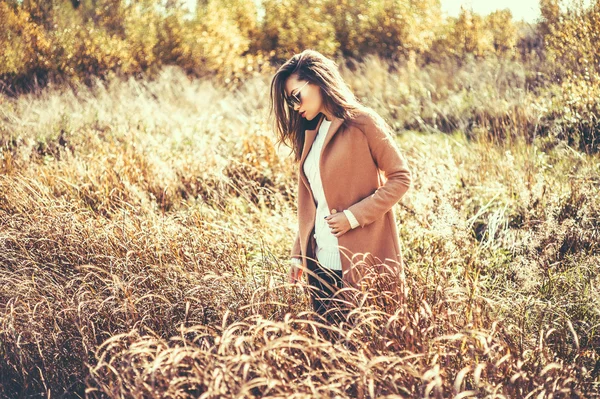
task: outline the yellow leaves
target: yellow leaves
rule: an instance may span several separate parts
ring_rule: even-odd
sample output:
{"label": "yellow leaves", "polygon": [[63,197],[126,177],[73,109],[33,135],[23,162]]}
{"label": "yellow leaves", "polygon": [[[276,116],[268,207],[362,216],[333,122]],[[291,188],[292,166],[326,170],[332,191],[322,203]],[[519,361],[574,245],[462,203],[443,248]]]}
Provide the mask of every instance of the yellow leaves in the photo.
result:
{"label": "yellow leaves", "polygon": [[600,7],[583,8],[581,4],[575,4],[568,10],[561,12],[555,3],[543,2],[542,6],[544,41],[549,58],[561,69],[563,74],[570,75],[585,74],[586,68],[592,67],[596,72],[600,71],[600,54],[596,51],[600,44]]}
{"label": "yellow leaves", "polygon": [[[335,29],[331,22],[326,19],[324,14],[328,13],[330,3],[320,0],[314,0],[304,1],[296,0],[285,2],[273,0],[266,0],[263,5],[265,9],[264,28],[259,40],[264,51],[273,51],[276,59],[287,59],[290,53],[297,53],[309,47],[316,48],[324,54],[333,55],[339,46],[335,36]],[[323,13],[317,10],[323,8]],[[290,16],[293,16],[293,21],[290,21]]]}
{"label": "yellow leaves", "polygon": [[477,57],[483,57],[494,54],[505,57],[514,55],[519,38],[519,33],[513,21],[509,10],[498,10],[483,17],[469,9],[462,8],[457,18],[449,18],[440,27],[436,33],[431,50],[428,54],[432,60],[441,59],[451,55],[462,58],[468,54],[472,54]]}

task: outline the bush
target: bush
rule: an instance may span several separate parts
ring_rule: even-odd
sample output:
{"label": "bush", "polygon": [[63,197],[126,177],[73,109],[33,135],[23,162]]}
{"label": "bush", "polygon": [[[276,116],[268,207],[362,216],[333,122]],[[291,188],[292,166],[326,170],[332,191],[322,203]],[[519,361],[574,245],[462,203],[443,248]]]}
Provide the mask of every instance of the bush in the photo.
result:
{"label": "bush", "polygon": [[564,7],[565,11],[561,11],[559,0],[546,0],[541,3],[543,33],[548,60],[552,63],[561,66],[565,75],[573,75],[577,78],[585,78],[595,72],[600,72],[600,54],[597,50],[600,46],[600,2],[594,2],[591,7],[585,8],[581,3],[573,2]]}
{"label": "bush", "polygon": [[295,53],[299,53],[307,48],[314,48],[326,55],[332,56],[340,47],[335,38],[335,32],[332,22],[332,15],[326,12],[327,1],[323,0],[292,0],[284,2],[276,0],[264,0],[265,17],[262,23],[261,48],[272,55],[274,60],[279,61],[285,60]]}
{"label": "bush", "polygon": [[600,149],[600,85],[600,75],[594,74],[583,79],[579,79],[569,76],[559,85],[555,85],[549,90],[546,98],[540,98],[537,105],[542,110],[541,127],[546,130],[546,134],[559,140],[563,140],[583,151],[590,153],[597,153]]}
{"label": "bush", "polygon": [[356,0],[346,0],[342,1],[329,1],[327,5],[328,14],[333,16],[333,22],[337,40],[340,44],[340,49],[343,55],[359,59],[368,54],[376,54],[382,57],[396,59],[408,56],[412,53],[421,54],[428,50],[442,21],[440,3],[434,0],[421,1],[375,0],[367,2]]}

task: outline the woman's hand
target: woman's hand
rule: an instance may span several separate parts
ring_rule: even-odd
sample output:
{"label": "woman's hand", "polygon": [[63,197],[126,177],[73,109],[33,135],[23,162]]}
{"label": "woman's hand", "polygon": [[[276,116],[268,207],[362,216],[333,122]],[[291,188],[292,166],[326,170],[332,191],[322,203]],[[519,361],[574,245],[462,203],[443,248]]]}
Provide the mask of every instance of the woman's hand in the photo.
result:
{"label": "woman's hand", "polygon": [[325,217],[326,220],[334,236],[338,237],[344,234],[352,228],[350,222],[346,216],[344,212],[336,212]]}
{"label": "woman's hand", "polygon": [[295,284],[295,283],[300,281],[300,278],[302,271],[301,269],[296,262],[292,261],[290,261],[290,265],[288,275],[288,282],[291,284]]}

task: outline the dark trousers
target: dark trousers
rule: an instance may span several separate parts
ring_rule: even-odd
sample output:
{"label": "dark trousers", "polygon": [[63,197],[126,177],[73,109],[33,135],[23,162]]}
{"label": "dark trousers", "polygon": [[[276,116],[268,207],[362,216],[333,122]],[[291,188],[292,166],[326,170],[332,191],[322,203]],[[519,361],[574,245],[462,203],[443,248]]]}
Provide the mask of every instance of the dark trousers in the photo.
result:
{"label": "dark trousers", "polygon": [[341,302],[342,298],[335,293],[343,287],[341,270],[333,270],[322,265],[317,261],[308,259],[308,267],[315,275],[308,273],[308,279],[312,305],[315,312],[322,316],[331,324],[337,324],[344,319],[344,304]]}

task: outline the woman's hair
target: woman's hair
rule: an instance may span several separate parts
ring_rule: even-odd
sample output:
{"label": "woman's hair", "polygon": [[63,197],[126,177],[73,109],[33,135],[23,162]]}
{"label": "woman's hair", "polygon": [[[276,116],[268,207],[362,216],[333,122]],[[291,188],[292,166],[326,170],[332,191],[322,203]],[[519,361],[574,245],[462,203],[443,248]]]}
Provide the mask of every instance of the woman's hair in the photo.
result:
{"label": "woman's hair", "polygon": [[297,74],[298,80],[307,81],[320,87],[324,107],[336,117],[344,119],[344,124],[351,124],[357,110],[364,110],[368,108],[361,104],[351,91],[343,79],[335,62],[315,50],[308,49],[294,55],[279,68],[272,79],[270,94],[271,103],[270,114],[271,120],[274,114],[274,128],[277,138],[277,144],[282,143],[293,149],[296,161],[300,160],[303,149],[305,130],[315,128],[320,118],[316,117],[311,121],[305,120],[285,102],[285,82],[293,74]]}

